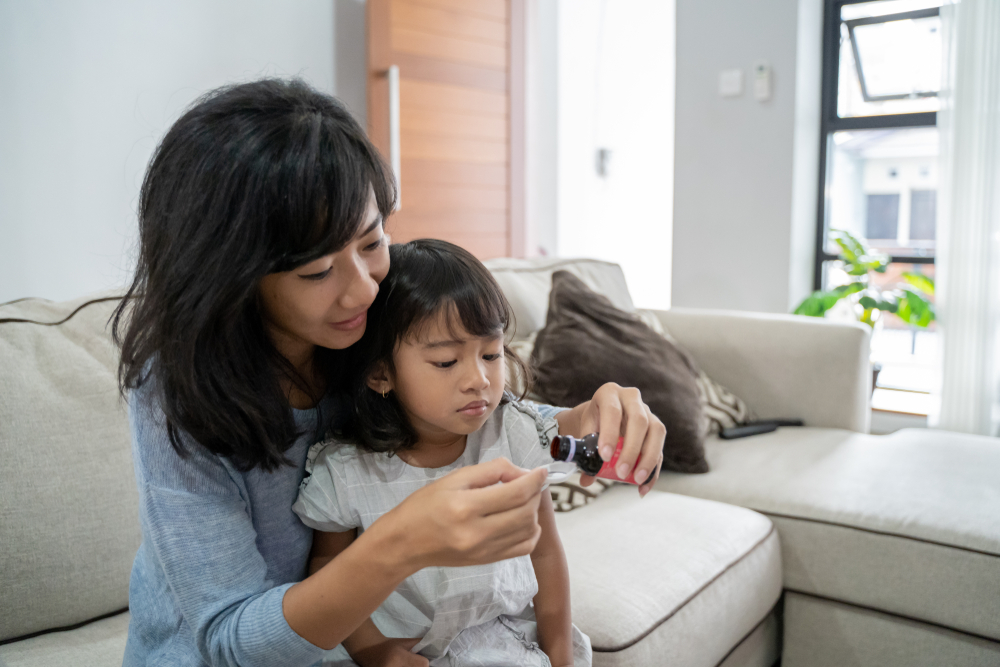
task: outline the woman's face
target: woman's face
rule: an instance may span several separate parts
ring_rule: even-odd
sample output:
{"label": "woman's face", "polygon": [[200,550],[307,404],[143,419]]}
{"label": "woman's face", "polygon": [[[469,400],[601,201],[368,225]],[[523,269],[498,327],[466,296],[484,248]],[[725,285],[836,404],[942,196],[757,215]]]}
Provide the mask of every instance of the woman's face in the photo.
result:
{"label": "woman's face", "polygon": [[286,272],[270,274],[261,279],[260,290],[266,324],[276,347],[294,366],[299,367],[311,359],[316,345],[337,350],[347,348],[361,338],[365,330],[367,312],[389,267],[388,237],[384,232],[382,219],[373,195],[371,195],[364,221],[355,237],[342,250]]}

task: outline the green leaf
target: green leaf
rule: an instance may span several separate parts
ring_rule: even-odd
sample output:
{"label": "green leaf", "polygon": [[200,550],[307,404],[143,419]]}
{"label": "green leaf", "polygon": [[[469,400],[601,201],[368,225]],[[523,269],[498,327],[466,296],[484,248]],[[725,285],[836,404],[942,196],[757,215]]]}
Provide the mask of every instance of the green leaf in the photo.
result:
{"label": "green leaf", "polygon": [[861,306],[867,310],[876,310],[896,313],[898,305],[896,301],[889,295],[885,295],[891,298],[882,298],[865,295],[860,298],[858,302]]}
{"label": "green leaf", "polygon": [[827,311],[833,307],[837,302],[851,292],[832,290],[834,291],[815,291],[800,303],[794,311],[794,314],[816,317],[823,317]]}
{"label": "green leaf", "polygon": [[916,290],[907,286],[900,288],[897,299],[899,304],[897,315],[904,321],[913,326],[924,328],[937,318],[933,305]]}
{"label": "green leaf", "polygon": [[931,296],[935,294],[935,280],[926,274],[911,272],[904,272],[902,275],[903,279],[911,285],[925,294]]}
{"label": "green leaf", "polygon": [[847,231],[841,230],[831,230],[831,238],[841,249],[841,255],[845,262],[853,263],[857,263],[861,256],[866,255],[866,250],[861,241]]}
{"label": "green leaf", "polygon": [[865,285],[860,282],[854,282],[839,286],[834,288],[833,292],[846,296],[861,291],[865,289]]}
{"label": "green leaf", "polygon": [[861,276],[873,271],[884,274],[889,264],[890,257],[883,253],[873,253],[862,240],[843,230],[831,230],[831,237],[841,250],[839,257],[844,263],[844,269],[849,275]]}

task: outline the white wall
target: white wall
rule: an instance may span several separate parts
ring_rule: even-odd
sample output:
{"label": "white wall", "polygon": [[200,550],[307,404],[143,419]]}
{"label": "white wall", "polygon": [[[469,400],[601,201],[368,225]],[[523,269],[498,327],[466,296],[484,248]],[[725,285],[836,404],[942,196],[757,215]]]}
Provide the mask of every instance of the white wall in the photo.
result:
{"label": "white wall", "polygon": [[[753,3],[724,0],[677,0],[677,46],[675,179],[673,259],[673,306],[684,306],[786,312],[811,289],[818,161],[822,0],[759,0]],[[772,99],[758,103],[752,95],[752,65],[763,59],[773,68]],[[718,93],[719,72],[730,69],[744,70],[744,94],[738,98],[723,98]]]}
{"label": "white wall", "polygon": [[558,247],[557,230],[558,206],[558,143],[557,136],[559,99],[558,88],[558,0],[526,0],[525,115],[525,149],[526,256],[556,256]]}
{"label": "white wall", "polygon": [[[347,103],[364,118],[364,41],[348,29],[360,14],[363,31],[364,5],[358,0],[274,2],[263,0],[157,0],[143,3],[129,0],[47,0],[43,2],[0,0],[0,302],[32,295],[61,300],[120,285],[127,281],[135,238],[135,205],[142,174],[156,142],[182,110],[198,95],[221,84],[269,75],[298,75],[329,93],[343,87]],[[335,32],[362,44],[360,55],[334,60],[335,14],[347,27]]]}
{"label": "white wall", "polygon": [[[557,252],[561,257],[589,256],[621,263],[634,300],[641,307],[667,308],[670,304],[671,215],[673,206],[674,72],[674,0],[559,0],[555,44],[558,56],[556,223]],[[600,177],[595,168],[597,149],[603,147],[611,149],[608,176]]]}

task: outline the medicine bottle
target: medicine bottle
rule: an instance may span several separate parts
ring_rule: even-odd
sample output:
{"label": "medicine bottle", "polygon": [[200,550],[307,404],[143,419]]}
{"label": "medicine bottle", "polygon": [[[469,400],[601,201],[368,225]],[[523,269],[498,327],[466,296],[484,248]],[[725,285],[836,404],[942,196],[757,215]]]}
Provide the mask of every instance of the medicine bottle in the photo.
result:
{"label": "medicine bottle", "polygon": [[[551,456],[557,461],[574,462],[583,473],[615,481],[622,481],[630,484],[641,485],[634,477],[634,468],[626,479],[619,478],[615,470],[623,445],[624,440],[620,437],[613,455],[609,461],[605,462],[601,457],[598,450],[598,433],[593,433],[579,439],[566,435],[555,436],[551,445]],[[643,483],[647,483],[653,479],[654,470]]]}

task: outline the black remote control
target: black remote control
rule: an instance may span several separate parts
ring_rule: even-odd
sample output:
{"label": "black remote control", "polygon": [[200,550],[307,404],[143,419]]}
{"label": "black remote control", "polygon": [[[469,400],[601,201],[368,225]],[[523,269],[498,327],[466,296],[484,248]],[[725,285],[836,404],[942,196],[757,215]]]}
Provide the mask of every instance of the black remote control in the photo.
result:
{"label": "black remote control", "polygon": [[724,428],[719,432],[719,437],[723,439],[735,439],[774,431],[781,426],[803,426],[803,420],[787,419],[776,419],[774,420],[766,420],[755,422],[750,422],[733,427]]}

